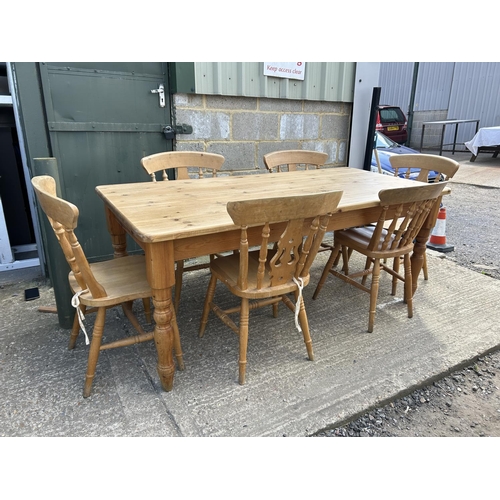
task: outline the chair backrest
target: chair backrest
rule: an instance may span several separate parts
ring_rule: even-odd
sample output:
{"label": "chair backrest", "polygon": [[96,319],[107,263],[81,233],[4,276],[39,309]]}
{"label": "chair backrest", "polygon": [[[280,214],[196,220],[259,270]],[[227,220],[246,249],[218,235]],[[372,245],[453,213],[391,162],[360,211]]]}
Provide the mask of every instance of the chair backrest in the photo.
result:
{"label": "chair backrest", "polygon": [[[392,155],[389,159],[392,167],[395,171],[395,176],[399,176],[399,173],[404,171],[404,177],[409,178],[412,169],[419,169],[420,171],[416,179],[417,181],[426,182],[436,182],[440,180],[447,180],[453,177],[459,168],[459,163],[449,158],[436,155],[422,154],[405,154],[401,155]],[[429,177],[429,173],[433,171],[438,172],[442,176]]]}
{"label": "chair backrest", "polygon": [[[405,252],[411,250],[414,241],[422,226],[440,198],[443,189],[447,185],[447,181],[437,183],[419,184],[415,186],[382,190],[379,193],[381,212],[368,247],[372,251],[392,251],[401,250]],[[392,220],[391,224],[384,227],[385,220]]]}
{"label": "chair backrest", "polygon": [[305,150],[285,150],[269,153],[263,156],[264,163],[267,169],[271,172],[296,171],[299,165],[303,165],[303,169],[318,169],[328,160],[328,154],[321,152]]}
{"label": "chair backrest", "polygon": [[91,270],[86,257],[80,244],[74,232],[78,222],[79,212],[78,208],[73,204],[58,197],[56,193],[56,183],[53,177],[44,175],[32,178],[31,181],[38,200],[40,205],[47,217],[61,246],[65,257],[78,283],[82,290],[88,289],[94,298],[101,298],[107,296],[105,289],[97,282]]}
{"label": "chair backrest", "polygon": [[192,151],[172,151],[168,152],[162,152],[141,158],[141,165],[150,176],[153,182],[156,182],[155,172],[162,171],[162,180],[168,180],[166,169],[176,169],[176,179],[190,179],[190,172],[193,177],[203,178],[206,173],[214,177],[221,168],[225,160],[223,156],[218,154]]}
{"label": "chair backrest", "polygon": [[[295,278],[308,276],[310,268],[322,241],[331,214],[336,210],[343,193],[342,191],[332,191],[326,193],[228,202],[227,210],[234,223],[241,226],[240,253],[240,264],[238,286],[243,290],[247,288],[248,278],[248,258],[249,246],[247,231],[249,227],[258,225],[263,226],[261,234],[262,238],[259,257],[259,264],[256,279],[257,289],[261,289],[265,273],[269,273],[272,286],[286,285],[291,283]],[[268,249],[269,238],[272,223],[286,222],[286,226],[273,250]],[[311,223],[307,234],[304,239],[304,219],[313,219]]]}

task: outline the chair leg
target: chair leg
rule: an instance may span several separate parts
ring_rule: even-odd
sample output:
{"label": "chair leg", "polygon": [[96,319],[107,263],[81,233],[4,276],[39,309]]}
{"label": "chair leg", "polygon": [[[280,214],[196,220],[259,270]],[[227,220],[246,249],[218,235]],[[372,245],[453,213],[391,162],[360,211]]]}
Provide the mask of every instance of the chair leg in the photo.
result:
{"label": "chair leg", "polygon": [[422,269],[423,269],[424,280],[428,280],[428,276],[427,261],[426,252],[424,252],[423,257],[423,265]]}
{"label": "chair leg", "polygon": [[[365,267],[365,271],[369,270],[371,266],[372,261],[373,260],[369,257],[366,258]],[[361,284],[364,285],[365,285],[368,274],[364,274],[362,277]]]}
{"label": "chair leg", "polygon": [[[334,261],[333,263],[333,267],[334,267],[338,266],[340,259],[342,255],[341,256],[341,252],[338,252],[337,256]],[[332,245],[332,252],[334,247]]]}
{"label": "chair leg", "polygon": [[[337,267],[339,263],[341,256],[343,260],[343,270],[345,273],[345,269],[348,269],[348,262],[352,254],[353,249],[352,248],[348,248],[346,249],[342,248],[342,252],[339,252],[333,264],[333,267]],[[334,246],[331,246],[332,251],[333,250]]]}
{"label": "chair leg", "polygon": [[179,305],[181,292],[183,275],[184,269],[184,262],[185,261],[181,260],[176,262],[175,279],[175,286],[174,305],[175,311],[178,312]]}
{"label": "chair leg", "polygon": [[344,274],[348,275],[349,273],[349,263],[350,257],[352,253],[352,249],[348,247],[344,246],[341,247],[342,255],[343,267],[342,269],[344,273]]}
{"label": "chair leg", "polygon": [[245,383],[246,366],[247,361],[246,357],[247,353],[248,338],[249,316],[249,300],[246,298],[242,298],[241,303],[240,319],[239,332],[239,384],[242,385]]}
{"label": "chair leg", "polygon": [[368,331],[369,333],[373,332],[376,309],[377,300],[379,288],[380,272],[380,259],[374,259],[374,265],[372,275],[372,281],[370,293],[370,307],[369,314]]}
{"label": "chair leg", "polygon": [[278,302],[272,305],[273,309],[273,317],[276,318],[278,317],[278,305],[279,303]]}
{"label": "chair leg", "polygon": [[[422,268],[424,280],[428,280],[428,276],[427,259],[426,254],[424,251],[423,258],[423,263]],[[396,292],[398,280],[396,277],[393,277],[392,290],[391,294],[396,296]],[[393,270],[398,273],[399,273],[399,258],[395,258],[394,261]]]}
{"label": "chair leg", "polygon": [[83,395],[84,398],[90,396],[91,389],[96,369],[96,367],[99,356],[106,314],[106,308],[102,307],[97,310],[97,316],[94,325],[88,359],[87,371],[85,381]]}
{"label": "chair leg", "polygon": [[[314,361],[314,356],[311,337],[310,334],[307,316],[304,301],[302,296],[300,303],[299,316],[299,320],[302,331],[305,344],[308,355],[309,360]],[[298,299],[298,291],[295,291],[295,301],[299,300]]]}
{"label": "chair leg", "polygon": [[328,275],[330,270],[335,262],[340,250],[341,245],[336,243],[324,268],[322,275],[313,295],[313,300],[315,300],[324,284]]}
{"label": "chair leg", "polygon": [[122,309],[124,314],[130,322],[131,324],[134,328],[140,335],[144,335],[145,333],[141,326],[140,325],[138,320],[132,310],[133,305],[133,301],[128,301],[121,304]]}
{"label": "chair leg", "polygon": [[[399,274],[400,266],[400,257],[395,257],[393,263],[393,268],[394,272]],[[391,295],[396,295],[398,281],[398,277],[393,276],[392,283],[392,288]]]}
{"label": "chair leg", "polygon": [[404,282],[404,300],[407,304],[408,312],[408,318],[412,318],[413,314],[413,307],[412,296],[413,292],[412,287],[412,282],[411,263],[410,254],[406,254],[404,257],[405,281]]}
{"label": "chair leg", "polygon": [[[75,310],[75,313],[72,330],[71,331],[68,349],[71,350],[75,347],[76,343],[79,333],[80,327],[78,318],[78,314]],[[83,314],[84,316],[86,312],[86,308],[87,307],[82,304],[79,305],[79,306]]]}
{"label": "chair leg", "polygon": [[150,298],[143,298],[143,305],[146,318],[146,321],[150,324],[152,319],[151,312],[151,303]]}
{"label": "chair leg", "polygon": [[212,302],[215,292],[216,287],[217,279],[215,275],[211,275],[211,277],[207,291],[201,320],[200,324],[199,335],[200,338],[203,337],[206,326],[208,320],[208,316],[210,312],[210,303]]}

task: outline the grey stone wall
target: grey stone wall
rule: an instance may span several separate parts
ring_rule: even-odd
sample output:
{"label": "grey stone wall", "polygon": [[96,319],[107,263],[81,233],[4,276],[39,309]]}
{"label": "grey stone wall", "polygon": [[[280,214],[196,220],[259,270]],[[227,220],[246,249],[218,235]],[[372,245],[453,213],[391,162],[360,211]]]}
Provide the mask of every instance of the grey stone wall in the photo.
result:
{"label": "grey stone wall", "polygon": [[173,99],[175,124],[187,124],[193,126],[193,134],[177,134],[174,149],[179,151],[192,150],[222,154],[226,159],[222,170],[231,173],[258,173],[265,169],[262,156],[272,151],[288,149],[306,149],[325,152],[329,155],[327,167],[347,166],[347,147],[352,109],[352,104],[312,101],[186,94],[174,94]]}
{"label": "grey stone wall", "polygon": [[[411,133],[410,144],[406,144],[410,147],[419,151],[422,137],[422,122],[446,120],[447,118],[448,110],[439,110],[437,111],[415,111],[413,119],[413,129]],[[426,125],[423,148],[428,148],[439,149],[439,145],[441,140],[442,126],[438,125]]]}

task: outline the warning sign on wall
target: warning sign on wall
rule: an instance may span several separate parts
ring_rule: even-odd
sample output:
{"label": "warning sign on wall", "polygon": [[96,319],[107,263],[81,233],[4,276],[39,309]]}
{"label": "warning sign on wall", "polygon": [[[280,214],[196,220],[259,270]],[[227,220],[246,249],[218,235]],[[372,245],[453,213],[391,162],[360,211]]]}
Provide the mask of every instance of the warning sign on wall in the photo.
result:
{"label": "warning sign on wall", "polygon": [[264,62],[264,75],[285,78],[304,80],[305,66],[305,62]]}

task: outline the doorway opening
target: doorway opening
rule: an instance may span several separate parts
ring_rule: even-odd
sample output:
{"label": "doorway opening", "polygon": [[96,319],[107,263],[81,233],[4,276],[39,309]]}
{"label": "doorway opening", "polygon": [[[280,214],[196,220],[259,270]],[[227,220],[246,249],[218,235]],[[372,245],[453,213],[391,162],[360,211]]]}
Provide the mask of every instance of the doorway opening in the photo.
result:
{"label": "doorway opening", "polygon": [[33,222],[24,174],[20,145],[14,112],[12,95],[9,86],[6,62],[0,62],[0,271],[4,271],[36,266],[40,265]]}

